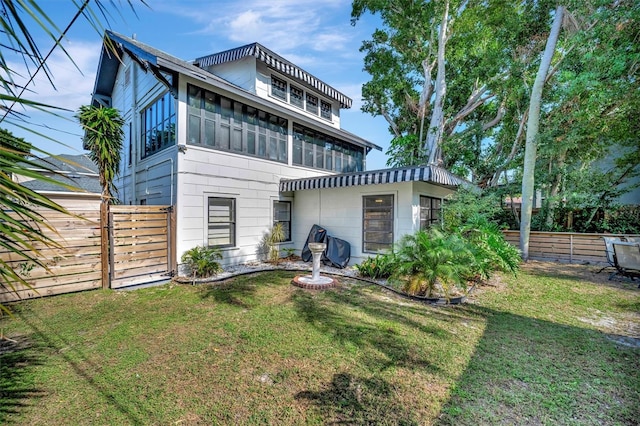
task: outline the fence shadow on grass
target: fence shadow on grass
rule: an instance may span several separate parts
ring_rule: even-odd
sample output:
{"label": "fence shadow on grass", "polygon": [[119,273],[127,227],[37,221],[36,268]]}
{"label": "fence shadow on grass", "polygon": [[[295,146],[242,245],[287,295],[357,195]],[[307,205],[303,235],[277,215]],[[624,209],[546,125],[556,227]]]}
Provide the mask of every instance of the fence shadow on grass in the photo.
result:
{"label": "fence shadow on grass", "polygon": [[30,337],[26,336],[15,336],[11,339],[0,339],[0,424],[10,424],[11,416],[19,416],[21,410],[29,406],[35,405],[44,392],[36,387],[30,379],[30,370],[42,364],[42,356],[34,351]]}
{"label": "fence shadow on grass", "polygon": [[[111,383],[115,386],[107,386],[98,382],[95,378],[96,372],[101,370],[99,366],[87,359],[86,355],[54,329],[47,327],[34,309],[26,309],[15,315],[32,330],[33,341],[37,343],[39,351],[52,351],[66,363],[74,373],[89,385],[107,404],[112,406],[126,418],[130,424],[142,424],[145,419],[151,418],[151,413],[139,405],[137,401],[131,401],[123,402],[119,400],[117,393],[117,383]],[[43,358],[39,358],[42,364],[48,362]]]}
{"label": "fence shadow on grass", "polygon": [[442,409],[438,425],[512,424],[635,424],[640,417],[640,348],[632,348],[612,341],[608,335],[594,330],[559,324],[476,306],[467,306],[468,309],[487,319],[486,331],[477,345],[475,353],[454,387],[451,398]]}

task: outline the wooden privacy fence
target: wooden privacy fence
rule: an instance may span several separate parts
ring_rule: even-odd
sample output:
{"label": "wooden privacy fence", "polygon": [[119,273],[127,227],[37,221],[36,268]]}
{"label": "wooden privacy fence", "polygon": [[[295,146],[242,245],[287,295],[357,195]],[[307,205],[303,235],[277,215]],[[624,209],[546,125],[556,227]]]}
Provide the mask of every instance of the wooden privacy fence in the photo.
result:
{"label": "wooden privacy fence", "polygon": [[[71,216],[46,210],[39,211],[56,230],[52,231],[43,227],[43,231],[62,246],[58,248],[50,248],[41,243],[36,245],[40,257],[49,268],[39,267],[0,247],[0,257],[4,260],[28,282],[31,288],[14,282],[15,292],[8,283],[0,282],[0,302],[4,302],[100,288],[121,288],[126,286],[137,285],[168,278],[175,269],[175,215],[171,206],[111,206],[107,221],[102,221],[99,209],[83,210],[74,209]],[[105,237],[101,238],[104,222]],[[102,262],[101,257],[108,261]]]}
{"label": "wooden privacy fence", "polygon": [[[537,260],[544,260],[574,263],[590,263],[603,264],[607,263],[605,252],[605,246],[602,237],[626,237],[632,235],[614,234],[576,233],[531,231],[530,235],[529,250],[529,258]],[[505,239],[515,246],[519,247],[520,231],[504,231]]]}
{"label": "wooden privacy fence", "polygon": [[174,261],[175,257],[175,240],[172,236],[175,229],[175,216],[171,207],[163,206],[111,206],[109,217],[110,226],[110,255],[109,259],[111,280],[111,288],[117,288],[166,279],[175,269]]}
{"label": "wooden privacy fence", "polygon": [[98,209],[89,210],[75,210],[71,212],[74,216],[48,210],[39,210],[47,219],[48,223],[56,229],[57,233],[45,227],[41,227],[43,233],[62,246],[61,248],[50,248],[41,243],[35,242],[35,248],[39,250],[39,258],[48,266],[48,270],[24,259],[24,258],[0,247],[0,257],[4,260],[29,283],[32,289],[18,283],[12,283],[17,292],[11,291],[11,287],[5,282],[0,283],[0,301],[9,301],[99,288],[102,286],[101,279],[100,244],[100,218]]}

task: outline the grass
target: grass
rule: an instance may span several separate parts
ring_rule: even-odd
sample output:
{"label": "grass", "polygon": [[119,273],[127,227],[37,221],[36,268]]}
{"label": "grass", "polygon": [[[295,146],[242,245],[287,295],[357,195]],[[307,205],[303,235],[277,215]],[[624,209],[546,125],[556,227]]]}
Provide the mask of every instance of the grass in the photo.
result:
{"label": "grass", "polygon": [[15,316],[0,318],[0,329],[10,340],[0,341],[0,423],[15,424],[364,424],[635,424],[640,416],[640,348],[636,346],[640,332],[640,293],[634,285],[594,283],[577,268],[564,273],[527,269],[516,278],[503,277],[498,287],[486,287],[475,293],[470,304],[457,307],[432,307],[398,298],[376,287],[344,279],[339,289],[313,293],[290,285],[292,273],[274,272],[237,278],[218,286],[168,285],[131,292],[95,291],[24,302],[13,306]]}

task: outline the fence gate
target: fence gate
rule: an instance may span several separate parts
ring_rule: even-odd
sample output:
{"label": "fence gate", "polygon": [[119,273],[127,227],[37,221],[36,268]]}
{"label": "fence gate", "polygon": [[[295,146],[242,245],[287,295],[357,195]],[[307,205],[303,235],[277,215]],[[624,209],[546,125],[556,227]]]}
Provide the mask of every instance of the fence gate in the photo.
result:
{"label": "fence gate", "polygon": [[138,285],[168,279],[175,272],[175,216],[174,209],[170,206],[142,206],[114,205],[110,207],[109,220],[109,243],[110,287],[114,289],[134,285]]}

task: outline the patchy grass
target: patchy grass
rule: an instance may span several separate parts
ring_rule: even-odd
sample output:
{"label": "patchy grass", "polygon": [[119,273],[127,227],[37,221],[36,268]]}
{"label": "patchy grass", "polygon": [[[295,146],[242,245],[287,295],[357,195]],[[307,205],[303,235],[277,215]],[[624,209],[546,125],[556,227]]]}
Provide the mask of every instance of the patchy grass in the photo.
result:
{"label": "patchy grass", "polygon": [[373,286],[342,278],[338,289],[312,293],[289,285],[293,273],[273,272],[237,278],[216,286],[168,285],[131,292],[95,291],[14,304],[14,318],[0,318],[0,328],[10,340],[0,341],[0,424],[327,424],[633,424],[640,415],[640,349],[635,346],[640,328],[640,294],[634,286],[596,284],[573,272],[546,271],[527,268],[517,279],[503,278],[497,287],[485,287],[473,295],[469,304],[461,307],[431,307],[401,299]]}

